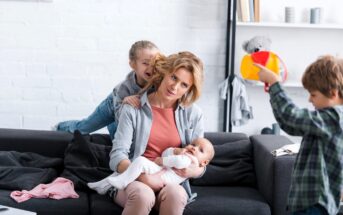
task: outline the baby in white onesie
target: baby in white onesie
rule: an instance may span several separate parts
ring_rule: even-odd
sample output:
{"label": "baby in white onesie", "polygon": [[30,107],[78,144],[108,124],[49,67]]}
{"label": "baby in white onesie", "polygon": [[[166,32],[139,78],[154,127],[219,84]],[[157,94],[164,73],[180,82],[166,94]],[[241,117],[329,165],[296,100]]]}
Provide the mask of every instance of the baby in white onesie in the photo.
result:
{"label": "baby in white onesie", "polygon": [[157,173],[166,167],[168,169],[161,175],[161,179],[165,184],[174,183],[179,184],[187,179],[182,177],[181,177],[172,170],[173,167],[179,169],[187,168],[193,165],[202,167],[207,165],[211,161],[214,156],[214,149],[210,141],[204,138],[198,138],[184,148],[168,148],[162,153],[162,157],[156,158],[154,162],[142,156],[135,159],[123,173],[119,174],[113,174],[106,178],[98,182],[88,183],[88,186],[101,194],[105,194],[110,185],[122,190],[130,183],[137,179],[142,173],[151,174]]}

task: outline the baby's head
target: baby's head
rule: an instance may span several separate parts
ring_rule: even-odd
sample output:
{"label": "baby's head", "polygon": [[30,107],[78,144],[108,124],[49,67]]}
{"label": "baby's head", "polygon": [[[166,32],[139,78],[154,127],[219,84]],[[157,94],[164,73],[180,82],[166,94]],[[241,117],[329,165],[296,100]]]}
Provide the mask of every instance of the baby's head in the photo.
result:
{"label": "baby's head", "polygon": [[136,75],[136,80],[138,85],[142,87],[146,86],[145,85],[152,75],[152,73],[151,69],[149,69],[150,62],[155,55],[159,52],[159,50],[155,44],[149,41],[145,40],[141,40],[134,43],[131,47],[129,51],[129,64],[130,66],[134,71]]}
{"label": "baby's head", "polygon": [[214,149],[212,144],[208,139],[204,138],[198,138],[194,140],[193,140],[191,144],[190,144],[185,147],[188,153],[192,154],[194,156],[198,159],[200,167],[201,166],[205,166],[213,159],[214,155]]}
{"label": "baby's head", "polygon": [[333,106],[338,105],[343,103],[343,59],[338,58],[330,55],[326,55],[319,58],[314,62],[307,67],[303,76],[302,81],[304,88],[308,90],[310,94],[309,101],[313,104],[316,109],[320,109]]}

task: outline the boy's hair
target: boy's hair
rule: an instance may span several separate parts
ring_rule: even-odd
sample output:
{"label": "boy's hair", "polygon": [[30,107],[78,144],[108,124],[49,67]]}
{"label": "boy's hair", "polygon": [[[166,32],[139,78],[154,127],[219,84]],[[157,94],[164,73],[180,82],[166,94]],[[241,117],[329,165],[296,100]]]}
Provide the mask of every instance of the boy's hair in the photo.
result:
{"label": "boy's hair", "polygon": [[319,58],[314,62],[307,67],[304,74],[302,78],[302,83],[305,89],[309,91],[318,91],[330,99],[332,96],[331,94],[332,90],[338,90],[338,95],[339,93],[340,98],[343,98],[343,59],[338,58],[330,55],[326,55]]}
{"label": "boy's hair", "polygon": [[193,103],[200,97],[201,93],[202,86],[203,80],[203,64],[201,60],[196,56],[190,52],[185,51],[181,52],[167,56],[167,57],[161,54],[158,54],[152,59],[150,64],[152,68],[153,72],[153,76],[152,77],[142,91],[144,91],[152,87],[158,89],[162,81],[165,76],[173,73],[177,70],[181,68],[185,69],[191,73],[193,77],[193,84],[190,88],[188,92],[180,99],[180,103],[185,106],[187,106]]}
{"label": "boy's hair", "polygon": [[129,60],[132,61],[136,60],[137,58],[137,54],[138,50],[145,49],[158,49],[158,47],[153,43],[149,41],[145,40],[140,40],[142,41],[136,41],[131,47],[129,51]]}

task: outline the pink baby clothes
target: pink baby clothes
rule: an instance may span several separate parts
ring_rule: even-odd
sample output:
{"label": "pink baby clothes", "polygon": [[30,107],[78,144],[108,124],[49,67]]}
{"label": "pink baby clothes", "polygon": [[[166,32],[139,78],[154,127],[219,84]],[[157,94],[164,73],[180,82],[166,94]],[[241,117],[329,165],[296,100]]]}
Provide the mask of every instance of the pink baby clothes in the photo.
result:
{"label": "pink baby clothes", "polygon": [[68,179],[60,177],[57,177],[52,183],[48,184],[40,184],[36,186],[36,187],[29,191],[25,190],[19,191],[15,191],[11,192],[10,196],[16,201],[19,203],[29,200],[31,198],[50,198],[54,199],[73,198],[78,198],[79,196],[75,191],[73,182]]}

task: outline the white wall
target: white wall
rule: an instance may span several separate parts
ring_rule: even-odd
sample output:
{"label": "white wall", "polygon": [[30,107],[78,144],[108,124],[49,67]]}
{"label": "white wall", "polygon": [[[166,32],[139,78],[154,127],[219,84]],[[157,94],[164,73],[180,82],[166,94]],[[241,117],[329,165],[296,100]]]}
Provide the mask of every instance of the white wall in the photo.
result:
{"label": "white wall", "polygon": [[341,11],[343,4],[342,0],[280,0],[260,0],[261,8],[261,22],[284,22],[285,7],[290,6],[295,8],[295,23],[309,23],[310,19],[310,8],[318,7],[322,8],[321,19],[322,23],[339,24],[343,24],[343,15]]}
{"label": "white wall", "polygon": [[[217,86],[224,78],[226,17],[227,1],[215,0],[115,0],[55,0],[51,1],[19,0],[0,0],[0,127],[13,128],[48,129],[58,121],[70,119],[77,119],[87,116],[96,106],[129,71],[127,54],[130,46],[136,40],[147,39],[156,43],[164,53],[169,54],[182,50],[189,50],[198,55],[205,62],[205,79],[204,94],[198,103],[205,113],[206,131],[217,131],[222,129],[223,117],[223,102],[219,99]],[[325,6],[324,14],[332,14],[324,20],[343,23],[338,11],[340,0],[304,0],[300,2],[295,0],[281,1],[261,1],[262,21],[283,21],[283,6],[300,5],[303,9],[312,6]],[[265,114],[255,114],[256,119],[245,126],[234,128],[235,131],[242,131],[248,134],[259,133],[261,128],[275,121],[271,114],[267,95],[260,89],[248,89],[255,111],[261,111]],[[308,104],[299,89],[291,89],[296,100],[303,104]],[[246,35],[237,35],[238,41],[251,37]],[[274,38],[274,47],[283,47]],[[319,41],[313,45],[321,45]]]}
{"label": "white wall", "polygon": [[[261,1],[261,20],[265,23],[284,23],[284,9],[287,5],[295,7],[296,15],[296,21],[294,25],[299,25],[307,28],[276,26],[272,27],[250,26],[237,26],[236,37],[236,47],[235,70],[239,75],[240,62],[244,55],[246,54],[242,48],[243,42],[257,35],[263,35],[269,37],[272,41],[271,50],[279,55],[286,64],[288,71],[288,79],[284,85],[295,84],[301,85],[301,78],[304,71],[308,65],[317,59],[319,55],[329,54],[343,57],[343,43],[340,42],[343,36],[343,14],[340,10],[343,6],[343,2],[338,0],[329,0],[325,1],[319,0],[306,0],[300,1],[292,0],[282,1],[279,0],[275,1]],[[251,134],[259,133],[263,127],[271,127],[271,124],[275,122],[269,103],[269,94],[264,92],[262,86],[247,86],[248,95],[250,104],[253,108],[254,118],[246,125],[239,127],[234,127],[232,131],[243,132]],[[291,98],[301,107],[313,108],[308,101],[308,93],[301,87],[285,87]],[[316,26],[324,26],[333,25],[342,26],[341,28],[312,28],[301,24],[309,23],[310,17],[309,10],[314,7],[322,7],[322,23]],[[300,138],[293,138],[297,140]]]}
{"label": "white wall", "polygon": [[138,40],[147,39],[156,43],[165,54],[170,54],[178,51],[187,50],[191,51],[198,55],[205,62],[205,78],[204,95],[198,103],[203,109],[205,113],[207,130],[216,131],[221,124],[222,105],[217,96],[217,90],[214,86],[224,78],[225,38],[226,14],[226,1],[214,0],[166,0],[162,1],[156,0],[67,0],[39,1],[1,0],[0,6],[0,127],[13,128],[48,129],[58,121],[70,119],[78,119],[91,113],[99,102],[107,96],[115,85],[122,80],[129,71],[128,62],[128,51],[132,43]]}

